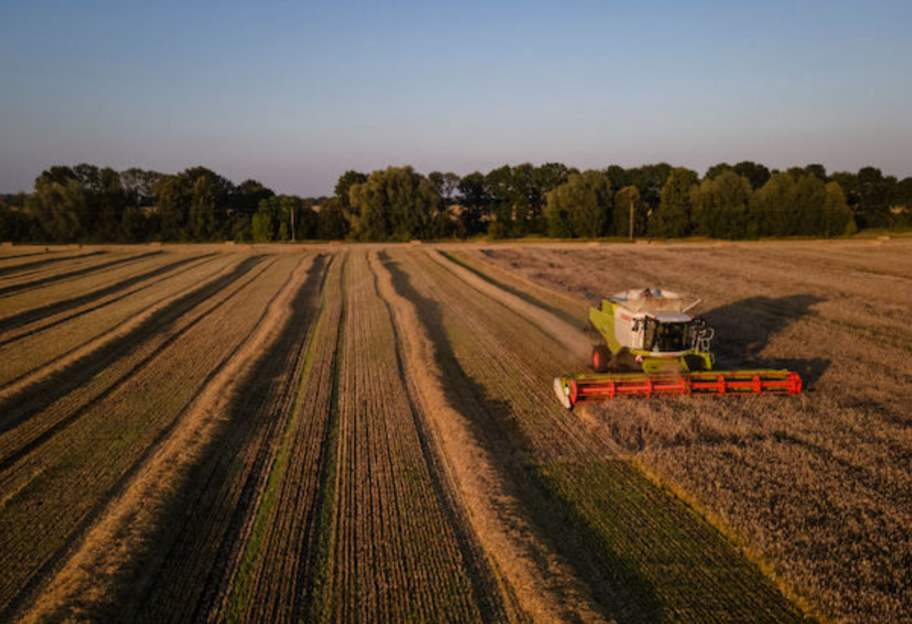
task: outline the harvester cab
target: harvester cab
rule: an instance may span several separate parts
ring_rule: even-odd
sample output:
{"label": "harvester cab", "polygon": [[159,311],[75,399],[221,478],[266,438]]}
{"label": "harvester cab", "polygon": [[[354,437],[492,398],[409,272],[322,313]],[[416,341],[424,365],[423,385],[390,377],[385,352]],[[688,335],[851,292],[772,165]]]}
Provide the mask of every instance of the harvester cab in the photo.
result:
{"label": "harvester cab", "polygon": [[600,374],[611,370],[618,371],[658,372],[708,370],[712,369],[714,362],[710,347],[714,332],[703,319],[691,317],[687,312],[699,303],[699,299],[684,297],[675,292],[646,288],[618,293],[602,301],[600,308],[591,308],[589,312],[589,328],[599,340],[592,348],[592,368]]}
{"label": "harvester cab", "polygon": [[561,403],[569,410],[579,403],[603,401],[623,396],[648,396],[668,394],[703,395],[795,394],[801,393],[801,379],[797,373],[786,370],[761,369],[738,371],[715,371],[711,344],[715,331],[702,319],[688,314],[701,300],[658,288],[642,288],[619,292],[602,301],[600,307],[589,309],[589,330],[594,340],[590,362],[595,374],[586,373],[555,378],[554,391]]}

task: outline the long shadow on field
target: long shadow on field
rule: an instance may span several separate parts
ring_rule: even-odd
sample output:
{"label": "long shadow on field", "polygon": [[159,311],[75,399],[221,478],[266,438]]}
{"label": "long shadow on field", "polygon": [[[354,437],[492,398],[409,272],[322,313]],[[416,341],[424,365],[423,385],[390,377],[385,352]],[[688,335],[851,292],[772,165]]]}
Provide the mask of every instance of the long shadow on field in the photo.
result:
{"label": "long shadow on field", "polygon": [[801,374],[805,388],[811,388],[820,378],[830,365],[830,360],[822,358],[802,359],[792,358],[774,360],[762,357],[761,353],[768,345],[772,337],[794,322],[813,313],[811,307],[826,300],[812,295],[791,295],[779,298],[755,296],[713,309],[703,315],[710,326],[715,327],[716,331],[713,348],[717,358],[717,368],[788,368]]}
{"label": "long shadow on field", "polygon": [[[72,309],[126,289],[132,286],[173,271],[191,262],[216,255],[211,253],[200,256],[189,256],[168,264],[133,276],[105,287],[72,298],[59,301],[37,308],[32,309],[4,318],[0,320],[0,333],[5,332]],[[119,301],[122,297],[117,297],[100,305],[88,308],[77,313],[43,326],[37,330],[22,334],[11,339],[0,341],[0,346],[20,340],[37,332],[46,330],[59,324],[95,310],[102,306]]]}
{"label": "long shadow on field", "polygon": [[[167,330],[184,314],[202,303],[246,274],[264,259],[260,256],[245,259],[229,273],[203,285],[161,309],[129,333],[114,340],[63,369],[29,386],[20,393],[0,403],[0,434],[17,426],[32,416],[39,413],[67,394],[87,383],[118,359],[127,355],[158,334]],[[75,411],[0,461],[0,471],[4,470],[22,456],[48,439],[82,414],[85,407]],[[96,402],[111,392],[134,371],[156,354],[170,342],[166,342],[91,401]]]}
{"label": "long shadow on field", "polygon": [[49,276],[27,282],[14,284],[0,288],[0,297],[2,297],[18,292],[46,285],[74,277],[81,276],[101,270],[123,264],[133,263],[161,253],[160,251],[154,251],[118,259],[63,273]]}
{"label": "long shadow on field", "polygon": [[[579,578],[584,580],[605,616],[620,623],[661,621],[661,609],[652,587],[639,574],[636,568],[619,559],[612,560],[609,566],[599,560],[590,546],[592,535],[586,527],[576,523],[555,494],[551,492],[532,461],[528,440],[514,423],[509,403],[489,397],[483,386],[471,378],[460,365],[444,328],[443,316],[439,303],[424,297],[412,286],[409,275],[382,251],[378,256],[390,273],[397,292],[415,305],[420,321],[435,347],[435,359],[446,381],[443,386],[447,401],[468,419],[478,441],[486,446],[507,489],[518,499],[529,512],[539,535],[550,542],[555,548],[574,568]],[[575,617],[568,612],[566,619],[571,622]]]}
{"label": "long shadow on field", "polygon": [[[101,251],[96,251],[74,256],[71,255],[67,256],[46,258],[13,266],[4,267],[0,267],[0,276],[24,272],[30,270],[46,265],[68,260],[79,259],[99,255],[107,252]],[[22,257],[23,256],[6,256],[0,259],[4,260]],[[23,254],[26,255],[38,255],[36,254]],[[48,252],[51,253],[60,253],[58,252]]]}
{"label": "long shadow on field", "polygon": [[[277,338],[268,349],[258,354],[254,366],[235,391],[223,425],[190,470],[184,475],[155,533],[145,540],[134,570],[125,578],[111,605],[124,620],[139,622],[208,622],[223,597],[234,564],[246,545],[245,532],[254,514],[275,447],[293,405],[308,348],[307,333],[319,315],[321,295],[332,257],[318,256],[309,270],[306,281],[293,297],[290,314]],[[286,605],[297,612],[304,604]],[[101,619],[112,614],[94,614]]]}

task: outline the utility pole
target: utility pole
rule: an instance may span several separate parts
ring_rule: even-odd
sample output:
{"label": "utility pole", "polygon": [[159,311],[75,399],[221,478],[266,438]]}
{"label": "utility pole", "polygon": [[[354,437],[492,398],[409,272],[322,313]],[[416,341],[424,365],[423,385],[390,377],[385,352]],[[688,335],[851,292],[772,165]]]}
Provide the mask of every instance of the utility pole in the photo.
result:
{"label": "utility pole", "polygon": [[629,237],[632,242],[634,239],[634,206],[633,195],[634,194],[630,193],[629,202]]}
{"label": "utility pole", "polygon": [[295,209],[292,205],[290,209],[291,231],[291,242],[296,242],[295,235],[295,218],[294,220]]}

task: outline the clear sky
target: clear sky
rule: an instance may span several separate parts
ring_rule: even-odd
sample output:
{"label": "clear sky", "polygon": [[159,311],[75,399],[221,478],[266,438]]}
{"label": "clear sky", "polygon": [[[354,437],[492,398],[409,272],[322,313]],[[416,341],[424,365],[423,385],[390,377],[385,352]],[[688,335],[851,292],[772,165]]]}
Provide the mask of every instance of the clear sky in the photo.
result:
{"label": "clear sky", "polygon": [[778,168],[821,161],[830,170],[855,169],[870,163],[900,177],[912,174],[912,1],[739,0],[437,2],[429,0],[251,2],[46,0],[0,2],[0,191],[29,190],[36,175],[52,164],[93,163],[123,169],[134,165],[171,173],[201,163],[238,182],[250,176],[281,192],[314,195],[328,193],[346,168],[367,171],[393,164],[413,164],[419,171],[450,170],[462,174],[510,163],[559,161],[582,168],[666,161],[703,171],[714,162],[750,159]]}

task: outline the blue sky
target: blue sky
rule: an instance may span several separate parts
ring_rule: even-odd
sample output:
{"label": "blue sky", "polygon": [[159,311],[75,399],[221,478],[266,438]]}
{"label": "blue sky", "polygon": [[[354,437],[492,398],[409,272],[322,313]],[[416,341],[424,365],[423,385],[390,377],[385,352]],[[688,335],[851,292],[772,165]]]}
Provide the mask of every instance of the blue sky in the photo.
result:
{"label": "blue sky", "polygon": [[52,164],[93,163],[123,169],[134,165],[172,173],[201,163],[238,182],[252,176],[278,191],[312,195],[328,193],[346,168],[367,171],[393,164],[412,164],[419,170],[485,171],[505,163],[561,161],[582,168],[665,161],[702,171],[715,162],[751,159],[775,168],[821,161],[832,171],[872,164],[901,177],[912,174],[912,3],[897,1],[814,1],[476,2],[394,1],[378,2],[177,2],[4,0],[0,6],[0,191],[29,190],[36,175]]}

